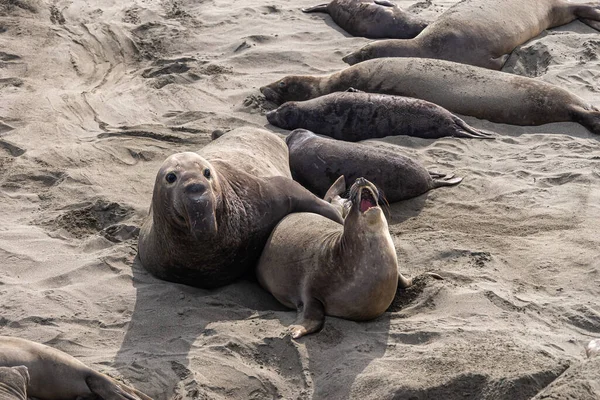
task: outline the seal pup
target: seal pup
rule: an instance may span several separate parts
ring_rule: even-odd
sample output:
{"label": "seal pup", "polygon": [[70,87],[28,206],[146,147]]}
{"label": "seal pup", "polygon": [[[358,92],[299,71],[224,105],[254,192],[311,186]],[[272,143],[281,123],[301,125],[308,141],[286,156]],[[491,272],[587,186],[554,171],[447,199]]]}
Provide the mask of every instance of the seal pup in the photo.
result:
{"label": "seal pup", "polygon": [[[287,135],[286,140],[290,153],[290,166],[293,178],[307,188],[319,196],[324,195],[338,176],[343,175],[347,181],[351,182],[361,176],[375,184],[385,195],[386,200],[391,203],[416,197],[432,189],[447,186],[452,186],[461,182],[462,178],[431,172],[415,161],[389,149],[357,143],[352,143],[320,137],[305,129],[298,129]],[[333,197],[326,195],[326,199]]]}
{"label": "seal pup", "polygon": [[106,400],[152,400],[150,397],[136,390],[91,369],[73,357],[63,352],[48,346],[20,338],[0,336],[0,366],[12,367],[19,366],[26,366],[30,378],[27,385],[27,395],[42,400],[73,400],[94,395]]}
{"label": "seal pup", "polygon": [[574,94],[557,86],[535,79],[443,60],[416,58],[383,58],[364,62],[326,76],[288,76],[261,88],[266,99],[279,104],[289,101],[303,101],[335,92],[345,91],[352,87],[362,91],[412,97],[429,101],[458,114],[467,115],[495,122],[517,125],[539,125],[554,122],[577,122],[596,134],[600,134],[600,110]]}
{"label": "seal pup", "polygon": [[27,400],[27,395],[26,388],[29,381],[29,375],[26,366],[18,366],[16,367],[0,367],[0,400]]}
{"label": "seal pup", "polygon": [[373,319],[384,313],[393,300],[398,286],[406,288],[412,285],[412,281],[399,274],[396,252],[383,211],[379,205],[379,193],[375,185],[362,178],[358,178],[350,190],[351,208],[343,226],[318,215],[307,213],[295,213],[284,218],[273,231],[262,254],[256,271],[259,283],[284,305],[298,310],[298,320],[288,329],[294,339],[321,329],[326,315],[360,321]]}
{"label": "seal pup", "polygon": [[537,36],[546,29],[566,24],[578,18],[597,29],[600,27],[600,2],[576,3],[565,0],[504,0],[500,1],[478,0],[463,0],[451,7],[413,39],[396,39],[374,42],[344,57],[343,61],[351,65],[370,59],[385,57],[415,57],[443,59],[497,70],[501,69],[514,48]]}
{"label": "seal pup", "polygon": [[282,218],[293,212],[314,212],[342,224],[342,218],[332,205],[317,197],[291,179],[288,150],[284,141],[271,132],[254,128],[240,128],[220,136],[196,153],[188,152],[175,154],[167,158],[158,171],[155,182],[150,213],[140,231],[138,253],[143,266],[156,277],[169,281],[205,288],[213,288],[227,284],[240,277],[255,266],[271,231]]}
{"label": "seal pup", "polygon": [[360,36],[368,38],[388,38],[405,39],[414,38],[426,27],[428,23],[416,15],[406,11],[390,1],[384,0],[333,0],[329,3],[323,4],[301,10],[305,13],[321,12],[329,14],[335,23],[347,32],[354,36]]}
{"label": "seal pup", "polygon": [[290,130],[302,128],[337,139],[353,142],[375,138],[404,135],[430,139],[435,139],[449,136],[463,138],[494,139],[492,135],[478,130],[470,126],[465,122],[442,107],[424,100],[400,96],[366,93],[351,89],[346,92],[338,92],[301,102],[286,102],[276,109],[265,114],[270,124],[281,128]]}

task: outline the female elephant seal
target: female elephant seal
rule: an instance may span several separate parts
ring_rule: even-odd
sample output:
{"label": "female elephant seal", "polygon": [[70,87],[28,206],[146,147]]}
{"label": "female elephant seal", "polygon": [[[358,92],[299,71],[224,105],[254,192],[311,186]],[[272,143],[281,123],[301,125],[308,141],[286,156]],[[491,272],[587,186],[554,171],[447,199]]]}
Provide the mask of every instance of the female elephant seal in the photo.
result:
{"label": "female elephant seal", "polygon": [[0,366],[12,367],[17,366],[25,366],[29,375],[27,386],[27,396],[43,400],[73,400],[81,398],[86,398],[96,395],[105,400],[152,400],[151,398],[136,390],[115,381],[107,376],[97,372],[91,369],[70,355],[50,347],[23,339],[4,336],[0,336]]}
{"label": "female elephant seal", "polygon": [[455,185],[461,182],[463,178],[447,177],[442,174],[431,172],[413,160],[389,149],[356,143],[351,143],[320,137],[309,131],[302,129],[297,129],[287,136],[286,140],[290,153],[290,166],[294,179],[319,196],[323,196],[338,177],[342,175],[350,182],[362,176],[377,185],[390,203],[413,198],[435,188]]}
{"label": "female elephant seal", "polygon": [[272,233],[259,261],[257,276],[260,284],[285,306],[297,309],[299,314],[296,323],[290,327],[290,334],[295,338],[320,330],[327,315],[354,320],[370,320],[384,313],[394,298],[398,285],[403,288],[409,287],[413,281],[399,274],[396,252],[384,214],[379,205],[379,194],[375,185],[360,177],[350,189],[352,206],[343,226],[334,223],[318,215],[305,213],[297,213],[288,216],[279,223]]}
{"label": "female elephant seal", "polygon": [[599,30],[600,24],[600,2],[579,4],[564,0],[504,0],[500,1],[478,0],[463,0],[454,5],[427,27],[414,39],[378,41],[367,45],[361,49],[344,57],[344,61],[352,65],[372,58],[391,57],[415,57],[443,59],[497,70],[501,69],[514,48],[537,36],[546,29],[566,24],[580,17],[586,23]]}
{"label": "female elephant seal", "polygon": [[302,102],[286,102],[277,109],[266,114],[268,121],[273,125],[290,130],[302,128],[337,139],[354,142],[369,139],[389,136],[404,135],[430,139],[434,139],[449,136],[464,138],[492,139],[493,136],[473,128],[461,119],[439,106],[426,101],[407,97],[359,92],[338,92]]}
{"label": "female elephant seal", "polygon": [[360,36],[370,38],[389,38],[404,39],[413,38],[421,32],[428,24],[423,19],[402,9],[392,2],[385,0],[334,0],[329,3],[303,9],[304,13],[321,12],[329,14],[335,23],[347,32],[354,36]]}
{"label": "female elephant seal", "polygon": [[429,101],[456,113],[513,125],[539,125],[554,122],[578,122],[594,133],[600,134],[600,111],[579,97],[562,88],[539,80],[442,60],[415,58],[384,58],[367,61],[326,76],[289,76],[260,89],[267,99],[279,104],[289,101],[303,101],[335,92],[345,91],[352,87],[362,91],[412,97]]}
{"label": "female elephant seal", "polygon": [[284,141],[274,134],[264,130],[252,128],[240,128],[221,136],[203,148],[198,154],[189,152],[172,155],[163,163],[156,177],[150,214],[141,229],[138,248],[142,265],[151,273],[161,279],[199,287],[210,288],[230,283],[255,266],[271,231],[282,218],[293,212],[315,212],[340,223],[342,218],[332,205],[318,198],[290,178],[288,151]]}
{"label": "female elephant seal", "polygon": [[0,400],[27,400],[27,393],[26,388],[29,381],[29,375],[26,367],[24,366],[11,367],[13,368],[5,367],[0,367]]}

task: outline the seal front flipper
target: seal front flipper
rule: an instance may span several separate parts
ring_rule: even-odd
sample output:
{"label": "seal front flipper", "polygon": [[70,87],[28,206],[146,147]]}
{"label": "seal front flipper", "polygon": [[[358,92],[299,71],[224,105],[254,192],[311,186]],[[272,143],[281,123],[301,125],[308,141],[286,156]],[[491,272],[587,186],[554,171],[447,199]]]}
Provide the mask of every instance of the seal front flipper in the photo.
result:
{"label": "seal front flipper", "polygon": [[584,4],[573,4],[572,7],[576,7],[574,13],[582,23],[586,24],[592,28],[600,31],[600,5],[597,1],[592,3]]}
{"label": "seal front flipper", "polygon": [[85,379],[85,380],[91,392],[99,396],[105,400],[151,400],[153,399],[134,389],[123,387],[119,385],[114,381],[108,377],[96,372],[93,373]]}
{"label": "seal front flipper", "polygon": [[330,203],[331,203],[332,200],[336,198],[336,196],[341,196],[346,190],[346,184],[344,175],[341,175],[332,185],[327,192],[324,197],[324,200]]}
{"label": "seal front flipper", "polygon": [[585,24],[594,29],[600,31],[600,21],[586,18],[581,18],[580,21]]}
{"label": "seal front flipper", "polygon": [[328,3],[324,4],[322,4],[315,6],[307,8],[302,9],[302,12],[307,13],[320,12],[325,13],[329,13],[328,10]]}
{"label": "seal front flipper", "polygon": [[323,304],[317,299],[310,297],[304,303],[298,311],[298,317],[294,325],[289,326],[289,330],[292,338],[297,339],[307,334],[313,333],[321,330],[324,324],[325,316],[325,312]]}

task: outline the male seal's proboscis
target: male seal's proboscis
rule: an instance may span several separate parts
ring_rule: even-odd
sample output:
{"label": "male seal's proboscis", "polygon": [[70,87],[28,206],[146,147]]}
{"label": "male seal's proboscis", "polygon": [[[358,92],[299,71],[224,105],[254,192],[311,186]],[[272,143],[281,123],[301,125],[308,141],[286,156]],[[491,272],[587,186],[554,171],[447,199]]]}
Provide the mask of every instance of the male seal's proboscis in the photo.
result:
{"label": "male seal's proboscis", "polygon": [[298,129],[287,135],[286,140],[290,153],[290,166],[293,178],[311,191],[319,196],[325,195],[325,200],[332,201],[335,197],[330,194],[326,193],[337,177],[344,176],[347,182],[352,182],[359,177],[363,177],[375,184],[384,195],[386,200],[391,203],[416,197],[432,189],[447,186],[452,186],[461,182],[462,178],[431,172],[412,159],[392,150],[392,146],[382,147],[342,141],[320,137],[307,130]]}
{"label": "male seal's proboscis", "polygon": [[302,128],[337,139],[354,142],[364,140],[389,136],[411,136],[429,139],[435,139],[448,136],[462,138],[493,139],[494,135],[478,130],[440,106],[427,101],[408,97],[353,91],[333,93],[310,100],[298,102],[286,102],[276,109],[267,113],[266,117],[271,124],[281,128],[290,130]]}
{"label": "male seal's proboscis", "polygon": [[25,366],[29,376],[27,384],[27,396],[42,400],[72,400],[91,397],[96,395],[105,400],[152,400],[150,397],[136,390],[91,369],[70,355],[51,347],[20,338],[0,336],[0,366],[9,367]]}
{"label": "male seal's proboscis", "polygon": [[310,76],[302,75],[288,76],[262,88],[262,92],[268,100],[281,104],[288,101],[302,101],[353,88],[366,92],[405,96],[426,100],[459,114],[471,116],[495,122],[517,125],[541,125],[546,123],[571,121],[579,123],[595,134],[600,134],[600,111],[583,99],[560,87],[535,79],[443,60],[416,58],[383,58],[367,61],[326,76]]}
{"label": "male seal's proboscis", "polygon": [[29,381],[29,376],[27,367],[23,366],[17,366],[15,367],[0,367],[0,400],[27,400],[27,385]]}
{"label": "male seal's proboscis", "polygon": [[415,37],[427,26],[427,22],[418,16],[404,10],[391,1],[385,0],[333,0],[329,3],[323,4],[301,10],[306,13],[320,12],[329,14],[335,23],[347,32],[354,36],[360,36],[370,38],[388,38],[405,39]]}
{"label": "male seal's proboscis", "polygon": [[257,276],[260,284],[285,306],[298,310],[298,320],[290,328],[291,336],[295,338],[320,330],[327,315],[360,321],[373,319],[384,313],[393,300],[398,286],[406,288],[412,284],[412,280],[406,278],[399,273],[396,253],[385,216],[379,205],[379,193],[375,185],[360,177],[350,189],[351,208],[343,226],[315,214],[305,213],[292,214],[283,219],[273,231],[260,259],[257,269]]}
{"label": "male seal's proboscis", "polygon": [[254,268],[271,231],[282,218],[293,212],[314,212],[342,224],[342,217],[332,205],[314,195],[290,178],[288,150],[285,142],[272,132],[254,128],[240,128],[222,135],[196,153],[189,152],[174,154],[165,161],[157,173],[149,216],[142,226],[139,239],[139,255],[143,266],[157,278],[199,287],[211,288],[228,284]]}
{"label": "male seal's proboscis", "polygon": [[577,3],[566,0],[463,0],[451,7],[413,39],[395,39],[379,41],[369,44],[343,58],[345,62],[352,65],[369,59],[387,57],[415,57],[443,59],[497,70],[501,69],[511,53],[516,47],[537,36],[546,29],[566,24],[578,18],[595,29],[600,29],[600,2]]}

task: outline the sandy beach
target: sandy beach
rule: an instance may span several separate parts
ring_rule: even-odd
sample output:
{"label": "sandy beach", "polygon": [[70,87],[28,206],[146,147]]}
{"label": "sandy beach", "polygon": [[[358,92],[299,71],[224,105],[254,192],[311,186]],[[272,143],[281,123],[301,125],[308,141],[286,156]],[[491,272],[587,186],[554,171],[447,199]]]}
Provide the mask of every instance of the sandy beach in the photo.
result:
{"label": "sandy beach", "polygon": [[[586,360],[584,347],[600,333],[600,137],[572,122],[530,127],[503,125],[461,116],[472,126],[501,134],[497,140],[389,138],[364,142],[409,156],[433,170],[465,177],[461,185],[437,189],[414,199],[391,205],[388,219],[402,274],[417,278],[416,286],[399,293],[389,312],[371,322],[360,323],[329,317],[322,332],[294,341],[285,332],[296,316],[253,282],[243,281],[215,290],[204,290],[157,280],[145,271],[136,258],[138,230],[149,209],[156,171],[167,156],[180,151],[196,151],[210,141],[211,132],[251,125],[285,133],[267,123],[259,87],[291,74],[328,74],[346,67],[340,58],[371,40],[349,36],[323,14],[303,14],[299,9],[317,4],[319,0],[94,0],[0,0],[0,334],[26,338],[64,350],[93,368],[128,383],[156,399],[533,399],[600,399],[600,359]],[[549,82],[569,90],[600,108],[600,33],[577,21],[548,31],[515,50],[503,70]],[[432,21],[455,2],[450,0],[402,1],[396,3]],[[420,276],[429,271],[442,275],[443,281]]]}

